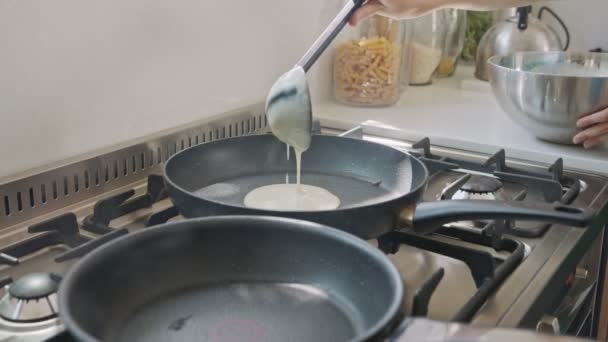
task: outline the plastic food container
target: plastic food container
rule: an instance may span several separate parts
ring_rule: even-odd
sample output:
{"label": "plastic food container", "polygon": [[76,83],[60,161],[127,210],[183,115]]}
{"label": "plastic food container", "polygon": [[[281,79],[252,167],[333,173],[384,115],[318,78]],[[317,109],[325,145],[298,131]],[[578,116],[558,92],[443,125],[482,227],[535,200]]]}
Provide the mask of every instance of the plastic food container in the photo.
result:
{"label": "plastic food container", "polygon": [[402,62],[402,22],[381,16],[375,16],[365,21],[358,32],[357,37],[342,44],[336,48],[334,60],[334,96],[337,101],[348,105],[365,106],[388,106],[398,102],[400,95],[400,74]]}

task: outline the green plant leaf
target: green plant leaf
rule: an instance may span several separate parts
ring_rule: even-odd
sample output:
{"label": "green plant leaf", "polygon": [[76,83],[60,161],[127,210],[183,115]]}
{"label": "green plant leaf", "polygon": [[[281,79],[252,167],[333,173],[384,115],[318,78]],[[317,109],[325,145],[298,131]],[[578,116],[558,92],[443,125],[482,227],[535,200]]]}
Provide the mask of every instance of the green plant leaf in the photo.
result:
{"label": "green plant leaf", "polygon": [[475,58],[478,44],[485,33],[492,25],[492,12],[471,11],[467,11],[467,24],[465,36],[465,41],[462,59],[466,61],[475,61]]}

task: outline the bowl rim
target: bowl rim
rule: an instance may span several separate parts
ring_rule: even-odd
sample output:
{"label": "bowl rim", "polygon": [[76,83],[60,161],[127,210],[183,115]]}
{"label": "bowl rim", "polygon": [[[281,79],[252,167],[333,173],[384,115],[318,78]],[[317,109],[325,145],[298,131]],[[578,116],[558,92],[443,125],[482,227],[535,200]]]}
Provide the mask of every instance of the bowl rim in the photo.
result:
{"label": "bowl rim", "polygon": [[513,68],[504,66],[499,64],[498,61],[504,58],[514,58],[518,56],[541,56],[545,55],[570,56],[595,57],[600,57],[608,66],[608,53],[596,52],[572,51],[564,52],[566,51],[549,51],[545,52],[537,51],[520,51],[512,53],[497,55],[488,58],[487,63],[491,68],[509,72],[514,72],[531,75],[542,76],[557,78],[573,79],[606,80],[608,79],[608,68],[606,69],[606,73],[593,76],[562,75],[546,72],[517,70]]}

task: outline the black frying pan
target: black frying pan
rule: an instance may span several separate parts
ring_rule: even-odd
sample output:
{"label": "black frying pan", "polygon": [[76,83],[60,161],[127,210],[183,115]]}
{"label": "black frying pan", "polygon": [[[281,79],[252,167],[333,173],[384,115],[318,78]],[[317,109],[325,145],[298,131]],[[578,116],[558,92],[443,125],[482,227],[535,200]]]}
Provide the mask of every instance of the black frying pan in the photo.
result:
{"label": "black frying pan", "polygon": [[93,251],[78,262],[62,280],[59,293],[59,313],[68,331],[79,341],[155,342],[186,341],[229,342],[368,341],[386,337],[403,317],[403,282],[397,270],[387,257],[371,245],[352,235],[339,230],[309,222],[282,218],[236,216],[194,219],[157,226],[121,237]]}
{"label": "black frying pan", "polygon": [[287,161],[285,145],[271,135],[253,135],[220,140],[192,147],[178,153],[165,163],[164,177],[170,198],[184,217],[201,217],[221,215],[255,215],[288,217],[316,222],[344,230],[365,239],[375,238],[398,227],[409,227],[418,232],[431,232],[446,223],[458,221],[505,218],[548,222],[584,226],[590,222],[592,215],[583,210],[558,204],[533,205],[529,203],[477,200],[448,200],[429,203],[418,203],[427,184],[428,173],[423,163],[412,155],[387,146],[362,140],[331,136],[315,135],[309,150],[303,154],[302,167],[302,183],[320,186],[329,190],[340,198],[342,205],[337,210],[304,212],[269,211],[245,207],[242,201],[248,192],[260,186],[285,182],[287,173],[291,181],[295,182],[295,159],[293,155]]}

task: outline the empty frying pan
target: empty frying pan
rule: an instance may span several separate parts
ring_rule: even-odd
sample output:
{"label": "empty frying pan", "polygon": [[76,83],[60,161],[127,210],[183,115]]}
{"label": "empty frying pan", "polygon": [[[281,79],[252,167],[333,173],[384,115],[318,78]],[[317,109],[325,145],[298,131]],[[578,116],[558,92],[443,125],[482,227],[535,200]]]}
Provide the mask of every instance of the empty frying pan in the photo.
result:
{"label": "empty frying pan", "polygon": [[79,261],[62,280],[59,293],[59,313],[69,332],[79,341],[153,342],[190,341],[227,342],[298,341],[369,341],[387,337],[404,316],[403,305],[404,285],[396,268],[384,254],[370,244],[342,231],[310,222],[282,218],[237,216],[192,219],[157,226],[124,236],[98,248]]}
{"label": "empty frying pan", "polygon": [[309,149],[302,156],[302,183],[323,187],[336,195],[341,201],[340,207],[334,210],[312,211],[281,211],[252,208],[244,206],[244,198],[252,189],[271,184],[285,183],[287,177],[295,181],[295,157],[286,158],[285,145],[270,134],[229,138],[195,146],[184,150],[171,157],[165,165],[164,176],[170,198],[184,217],[199,217],[223,215],[254,215],[288,217],[315,222],[343,230],[365,239],[374,238],[398,228],[409,228],[422,233],[431,232],[446,223],[467,220],[497,219],[497,218],[540,221],[578,226],[586,226],[590,221],[593,215],[588,211],[560,204],[532,204],[513,201],[453,200],[419,203],[427,184],[428,172],[424,164],[412,155],[388,146],[363,140],[334,136],[314,135]]}

